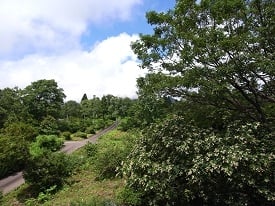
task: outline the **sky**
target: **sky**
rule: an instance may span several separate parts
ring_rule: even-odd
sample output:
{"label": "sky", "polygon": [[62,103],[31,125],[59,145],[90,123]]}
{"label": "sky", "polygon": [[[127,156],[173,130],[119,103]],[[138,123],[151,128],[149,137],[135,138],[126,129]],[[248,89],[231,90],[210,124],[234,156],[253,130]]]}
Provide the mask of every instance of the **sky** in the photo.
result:
{"label": "sky", "polygon": [[66,101],[71,100],[79,101],[85,92],[90,99],[93,95],[100,96],[110,94],[117,96],[136,98],[136,79],[145,75],[146,71],[139,68],[137,59],[130,47],[131,42],[138,40],[140,33],[147,34],[152,33],[152,27],[148,25],[145,16],[146,10],[165,11],[174,7],[175,0],[0,0],[0,89],[18,87],[22,89],[34,82],[41,79],[54,79],[63,90],[66,96]]}

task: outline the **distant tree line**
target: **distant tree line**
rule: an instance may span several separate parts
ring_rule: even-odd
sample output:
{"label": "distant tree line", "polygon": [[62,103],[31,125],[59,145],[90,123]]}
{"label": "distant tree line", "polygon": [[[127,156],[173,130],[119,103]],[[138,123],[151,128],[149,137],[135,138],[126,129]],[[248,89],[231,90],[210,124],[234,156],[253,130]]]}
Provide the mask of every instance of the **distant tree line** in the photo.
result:
{"label": "distant tree line", "polygon": [[116,97],[112,95],[104,95],[101,99],[95,96],[90,100],[85,93],[80,103],[72,100],[64,102],[66,96],[55,80],[44,80],[35,81],[24,89],[14,88],[5,88],[0,90],[0,163],[0,176],[1,178],[16,171],[23,169],[28,158],[30,144],[36,141],[36,137],[40,135],[55,135],[60,138],[67,139],[71,139],[73,135],[86,138],[88,134],[93,134],[97,131],[111,124],[115,121],[126,117],[131,113],[130,109],[136,101],[128,98]]}

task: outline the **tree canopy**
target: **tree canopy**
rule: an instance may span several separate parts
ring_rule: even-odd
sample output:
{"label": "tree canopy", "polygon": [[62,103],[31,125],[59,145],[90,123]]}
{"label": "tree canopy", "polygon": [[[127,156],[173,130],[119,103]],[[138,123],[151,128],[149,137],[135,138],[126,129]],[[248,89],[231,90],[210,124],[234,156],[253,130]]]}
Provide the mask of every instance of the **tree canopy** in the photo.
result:
{"label": "tree canopy", "polygon": [[61,108],[64,103],[65,94],[63,93],[63,89],[58,87],[57,83],[53,80],[39,80],[35,82],[34,82],[23,90],[23,100],[25,105],[26,105],[29,112],[36,120],[43,120],[45,117],[50,116],[57,118],[60,116],[60,112]]}
{"label": "tree canopy", "polygon": [[139,40],[131,46],[141,61],[141,67],[149,69],[150,73],[146,77],[150,84],[151,92],[160,96],[167,96],[180,97],[197,104],[208,105],[228,111],[236,117],[248,119],[252,121],[267,122],[274,121],[275,88],[274,84],[275,80],[274,57],[275,43],[274,39],[275,27],[274,14],[275,2],[271,0],[262,1],[258,0],[244,1],[239,0],[227,1],[219,0],[215,1],[205,0],[200,1],[178,0],[174,9],[159,13],[152,11],[147,13],[147,19],[154,29],[154,33],[150,35],[141,35]]}
{"label": "tree canopy", "polygon": [[[270,205],[275,201],[274,190],[274,157],[275,89],[274,85],[275,75],[274,37],[275,31],[275,2],[271,0],[234,0],[230,1],[214,0],[177,0],[174,8],[166,12],[149,11],[146,16],[154,30],[152,34],[141,34],[140,39],[132,44],[132,48],[141,61],[140,67],[148,69],[149,73],[144,77],[138,79],[139,93],[139,101],[143,102],[141,111],[152,111],[153,118],[147,118],[152,125],[143,132],[141,139],[129,156],[123,167],[124,174],[127,180],[127,187],[141,195],[142,205]],[[170,100],[171,110],[162,103],[163,98]]]}

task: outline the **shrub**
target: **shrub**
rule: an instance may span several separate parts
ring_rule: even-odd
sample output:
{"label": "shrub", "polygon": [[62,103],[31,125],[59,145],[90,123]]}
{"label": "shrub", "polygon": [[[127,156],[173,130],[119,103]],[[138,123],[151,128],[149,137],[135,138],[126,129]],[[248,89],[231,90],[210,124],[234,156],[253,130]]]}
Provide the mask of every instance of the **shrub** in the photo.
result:
{"label": "shrub", "polygon": [[72,138],[71,137],[71,133],[69,131],[65,131],[61,133],[61,137],[65,139],[66,140],[71,140]]}
{"label": "shrub", "polygon": [[30,147],[30,154],[33,156],[37,156],[41,155],[46,151],[52,151],[50,152],[58,151],[62,147],[64,142],[63,141],[60,137],[59,139],[56,135],[40,135],[36,137],[36,141],[31,144]]}
{"label": "shrub", "polygon": [[78,137],[86,139],[87,138],[87,134],[84,132],[77,132],[73,134],[74,137]]}
{"label": "shrub", "polygon": [[28,150],[29,142],[25,140],[24,135],[13,136],[6,134],[0,134],[0,178],[2,178],[14,172],[15,172],[19,171],[23,169],[25,165],[25,163],[28,157]]}
{"label": "shrub", "polygon": [[[125,160],[131,149],[133,137],[129,134],[118,131],[113,131],[103,136],[99,140],[97,145],[96,146],[96,153],[93,158],[93,164],[98,175],[98,179],[110,178],[114,178],[118,173],[119,175],[119,169],[121,165],[121,162]],[[89,151],[93,152],[93,147],[92,145],[91,147],[92,149]]]}
{"label": "shrub", "polygon": [[92,143],[87,143],[89,144],[86,144],[84,148],[85,148],[86,153],[88,157],[94,157],[96,155],[97,151],[97,145]]}
{"label": "shrub", "polygon": [[90,134],[95,134],[96,133],[94,127],[90,126],[91,127],[87,127],[85,131],[85,133]]}
{"label": "shrub", "polygon": [[40,133],[40,134],[49,135],[57,135],[61,132],[58,129],[58,124],[57,120],[53,117],[51,116],[47,116],[47,117],[43,119],[43,120],[40,124],[40,129],[39,127]]}
{"label": "shrub", "polygon": [[38,134],[38,130],[34,127],[32,125],[21,122],[17,122],[9,124],[4,128],[4,134],[15,137],[19,136],[23,139],[30,142],[34,140],[35,140],[35,138]]}
{"label": "shrub", "polygon": [[105,121],[102,119],[98,119],[94,120],[94,125],[93,125],[95,130],[99,130],[104,128],[105,126]]}
{"label": "shrub", "polygon": [[127,186],[141,193],[142,204],[151,205],[260,205],[268,205],[275,200],[273,182],[273,170],[275,165],[271,160],[275,158],[274,151],[271,145],[274,137],[274,133],[269,134],[264,132],[258,124],[249,124],[243,125],[235,123],[225,131],[219,133],[198,128],[187,123],[180,117],[173,117],[173,118],[152,126],[147,130],[129,155],[128,159],[124,161],[123,168],[124,175],[127,179]]}
{"label": "shrub", "polygon": [[140,205],[141,203],[141,194],[137,192],[130,188],[126,187],[125,187],[118,191],[116,195],[116,199],[119,205],[130,205],[128,206]]}
{"label": "shrub", "polygon": [[43,155],[36,156],[32,156],[28,161],[27,166],[23,174],[25,179],[37,192],[46,191],[47,189],[56,185],[58,187],[62,186],[65,181],[65,178],[69,177],[72,173],[72,169],[70,161],[70,157],[63,153],[44,152]]}
{"label": "shrub", "polygon": [[127,117],[122,119],[121,119],[119,124],[118,129],[122,131],[127,131],[136,127],[135,122],[134,123],[133,118],[129,117]]}

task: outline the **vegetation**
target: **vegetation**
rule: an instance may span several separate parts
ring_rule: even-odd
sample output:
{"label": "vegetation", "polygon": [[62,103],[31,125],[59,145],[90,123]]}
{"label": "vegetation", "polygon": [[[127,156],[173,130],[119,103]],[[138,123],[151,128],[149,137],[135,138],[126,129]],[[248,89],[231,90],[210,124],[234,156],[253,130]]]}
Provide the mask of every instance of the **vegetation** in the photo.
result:
{"label": "vegetation", "polygon": [[[148,74],[143,78],[138,79],[139,93],[139,100],[143,102],[145,124],[156,123],[144,131],[143,136],[130,155],[128,160],[124,164],[124,174],[127,181],[127,187],[141,194],[143,205],[270,205],[275,201],[274,180],[274,149],[273,145],[275,112],[273,107],[275,102],[274,77],[274,43],[272,35],[274,27],[274,1],[195,1],[181,0],[176,2],[175,8],[168,11],[159,13],[152,11],[147,13],[147,20],[154,28],[154,33],[150,35],[141,35],[139,40],[132,44],[132,48],[141,61],[141,67],[149,70]],[[169,104],[165,105],[166,98]]]}
{"label": "vegetation", "polygon": [[[29,180],[25,185],[3,197],[3,205],[85,205],[103,205],[114,204],[117,202],[121,201],[120,194],[123,189],[124,180],[119,177],[112,176],[111,179],[104,177],[99,178],[98,167],[95,167],[94,163],[101,152],[101,148],[105,151],[109,149],[103,146],[115,142],[120,146],[125,145],[128,137],[135,138],[133,134],[118,131],[114,131],[106,135],[102,136],[99,140],[98,144],[90,144],[70,155],[64,156],[69,161],[69,164],[65,164],[64,159],[60,160],[57,156],[63,156],[63,154],[61,153],[47,153],[54,156],[49,157],[52,161],[47,158],[38,161],[34,161],[35,166],[30,168],[35,168],[28,174],[38,178],[39,174],[43,181],[37,181],[37,184],[41,184],[43,182],[49,185],[46,187],[41,185],[35,185]],[[60,178],[64,173],[60,168],[64,169],[62,165],[71,165],[71,176],[67,178],[63,178],[62,187],[58,187],[56,183],[58,183]],[[97,153],[90,153],[96,148]],[[115,167],[112,173],[117,173]],[[55,169],[56,174],[52,175]],[[42,191],[41,188],[47,188],[43,190]],[[46,171],[46,174],[41,174]],[[121,165],[117,164],[119,168]],[[68,166],[66,166],[65,171]]]}
{"label": "vegetation", "polygon": [[85,148],[86,148],[87,154],[91,159],[92,164],[99,180],[117,177],[119,174],[121,163],[126,160],[128,155],[133,147],[135,136],[134,138],[133,134],[122,132],[115,130],[105,135],[100,139],[96,145],[92,144],[88,144]]}
{"label": "vegetation", "polygon": [[[141,34],[140,39],[132,44],[132,49],[139,58],[141,67],[148,70],[147,76],[137,79],[138,99],[134,100],[107,95],[90,99],[84,94],[80,103],[73,101],[64,102],[65,95],[54,80],[39,80],[21,90],[17,88],[0,90],[0,176],[3,177],[15,171],[24,170],[28,188],[34,187],[39,193],[20,201],[30,205],[40,204],[51,205],[176,205],[271,205],[275,202],[274,175],[275,102],[274,37],[274,14],[275,2],[271,0],[194,1],[186,0],[176,0],[175,7],[166,12],[149,11],[146,15],[148,23],[152,25],[154,31],[151,35]],[[89,144],[71,157],[57,152],[62,144],[61,137],[67,140],[84,138],[119,120],[118,129],[100,138],[97,144]]]}

